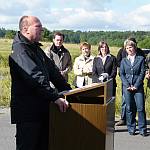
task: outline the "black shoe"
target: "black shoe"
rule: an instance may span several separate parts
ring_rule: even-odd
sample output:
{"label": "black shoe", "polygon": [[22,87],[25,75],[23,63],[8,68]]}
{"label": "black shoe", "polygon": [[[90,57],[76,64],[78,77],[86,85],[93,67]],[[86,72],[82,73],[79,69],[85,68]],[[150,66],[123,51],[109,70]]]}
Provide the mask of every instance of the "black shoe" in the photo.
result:
{"label": "black shoe", "polygon": [[140,135],[144,137],[148,136],[147,132],[143,132],[145,133],[140,133]]}
{"label": "black shoe", "polygon": [[129,132],[129,135],[134,136],[135,134],[135,132]]}
{"label": "black shoe", "polygon": [[121,119],[114,125],[119,126],[126,125],[125,121]]}

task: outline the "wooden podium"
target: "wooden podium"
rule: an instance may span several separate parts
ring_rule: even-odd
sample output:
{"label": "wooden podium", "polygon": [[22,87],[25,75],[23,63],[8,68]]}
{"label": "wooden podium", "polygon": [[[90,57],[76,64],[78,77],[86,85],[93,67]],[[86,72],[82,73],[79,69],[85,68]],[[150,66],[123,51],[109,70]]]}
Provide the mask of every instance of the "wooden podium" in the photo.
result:
{"label": "wooden podium", "polygon": [[114,131],[115,109],[115,99],[112,95],[112,91],[113,81],[109,79],[109,81],[102,83],[96,83],[86,86],[72,90],[64,94],[65,95],[65,99],[69,101],[71,106],[65,113],[60,112],[58,106],[52,102],[50,105],[50,120],[49,143],[49,150],[114,150]]}

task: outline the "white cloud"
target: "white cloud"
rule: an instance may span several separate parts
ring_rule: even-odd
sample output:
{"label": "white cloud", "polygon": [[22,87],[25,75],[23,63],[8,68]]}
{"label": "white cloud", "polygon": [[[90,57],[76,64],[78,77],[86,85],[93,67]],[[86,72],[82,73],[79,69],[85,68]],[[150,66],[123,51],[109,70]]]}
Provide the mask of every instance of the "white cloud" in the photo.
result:
{"label": "white cloud", "polygon": [[110,0],[83,0],[80,2],[84,9],[85,8],[87,10],[104,10],[104,4],[110,2]]}
{"label": "white cloud", "polygon": [[23,15],[33,15],[37,16],[41,18],[45,15],[45,10],[49,9],[50,11],[50,2],[46,0],[14,0],[1,0],[0,3],[0,25],[1,25],[0,27],[9,28],[12,26],[18,26],[18,22],[19,18]]}
{"label": "white cloud", "polygon": [[136,30],[150,30],[150,4],[149,5],[145,5],[138,8],[126,14],[122,17],[120,15],[119,19],[120,17],[120,23],[123,23],[121,24],[127,28],[125,29]]}
{"label": "white cloud", "polygon": [[[59,29],[63,29],[68,28],[66,29],[81,30],[112,30],[115,26],[116,15],[112,10],[102,11],[98,11],[88,10],[88,11],[82,8],[78,8],[74,9],[70,8],[68,8],[61,10],[62,11],[56,9],[52,10],[50,16],[49,14],[49,19],[52,15],[53,16],[52,20],[54,20],[54,22],[51,22],[49,25],[47,21],[47,27],[50,29],[54,29],[52,28]],[[111,24],[114,27],[112,28],[111,29]],[[118,26],[117,24],[116,29],[117,31]]]}
{"label": "white cloud", "polygon": [[30,10],[34,9],[38,9],[46,7],[50,7],[50,0],[15,0],[16,2],[16,3],[26,6],[27,9],[32,9]]}
{"label": "white cloud", "polygon": [[62,7],[67,7],[71,5],[71,3],[73,7],[73,3],[74,4],[80,8],[84,8],[86,10],[104,10],[104,5],[111,2],[113,0],[55,0],[58,1],[64,6]]}
{"label": "white cloud", "polygon": [[145,24],[150,24],[150,18],[149,20],[150,16],[150,4],[148,5],[146,5],[139,8],[133,12],[131,14],[133,18],[134,21],[138,24],[144,25]]}
{"label": "white cloud", "polygon": [[[107,9],[105,4],[109,4],[107,3],[112,1],[110,0],[84,0],[80,1],[70,0],[56,0],[59,6],[58,9],[56,4],[54,9],[51,5],[52,1],[50,0],[31,0],[16,0],[1,0],[0,3],[0,27],[6,27],[10,28],[15,26],[18,27],[18,21],[22,15],[34,15],[40,18],[43,26],[51,30],[61,29],[84,30],[150,30],[150,4],[141,6],[138,8],[134,9],[129,12],[123,11],[121,13],[112,8],[107,7]],[[71,5],[76,4],[71,7]]]}

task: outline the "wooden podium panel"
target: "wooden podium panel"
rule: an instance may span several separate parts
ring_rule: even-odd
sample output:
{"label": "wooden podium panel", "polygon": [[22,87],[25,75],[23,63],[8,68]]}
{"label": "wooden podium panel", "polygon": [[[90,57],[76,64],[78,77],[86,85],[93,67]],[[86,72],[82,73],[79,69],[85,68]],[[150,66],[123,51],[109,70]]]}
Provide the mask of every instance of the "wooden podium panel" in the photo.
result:
{"label": "wooden podium panel", "polygon": [[62,149],[63,150],[114,150],[114,112],[114,98],[110,98],[109,100],[105,99],[112,96],[104,93],[106,86],[105,84],[99,86],[94,84],[92,88],[90,87],[85,87],[88,89],[76,89],[69,92],[65,94],[65,98],[70,102],[71,106],[64,114],[60,112],[58,107],[53,103],[50,104],[50,121],[49,142],[49,150],[58,150]]}

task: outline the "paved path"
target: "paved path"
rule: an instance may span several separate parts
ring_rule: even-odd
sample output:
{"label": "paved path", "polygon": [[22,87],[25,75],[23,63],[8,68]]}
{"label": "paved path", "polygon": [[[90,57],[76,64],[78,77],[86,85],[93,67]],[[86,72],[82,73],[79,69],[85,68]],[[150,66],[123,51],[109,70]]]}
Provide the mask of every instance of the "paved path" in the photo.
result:
{"label": "paved path", "polygon": [[150,120],[147,121],[148,125],[148,136],[146,137],[142,137],[142,136],[138,134],[138,131],[137,131],[137,135],[133,136],[129,135],[127,131],[127,127],[125,126],[117,126],[115,127],[114,146],[115,146],[114,150],[150,150]]}
{"label": "paved path", "polygon": [[[118,127],[115,127],[114,147],[114,150],[150,150],[150,136],[144,137],[143,137],[139,135],[131,136],[128,134],[126,126],[122,126]],[[15,136],[14,138],[15,132],[15,125],[11,125],[10,122],[10,116],[9,109],[3,108],[5,109],[0,108],[0,150],[15,150]],[[148,131],[150,134],[150,120],[148,120]]]}
{"label": "paved path", "polygon": [[10,116],[9,109],[4,109],[0,108],[0,150],[15,150],[15,136],[14,138],[15,132],[15,126],[10,124]]}

